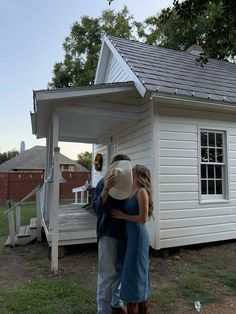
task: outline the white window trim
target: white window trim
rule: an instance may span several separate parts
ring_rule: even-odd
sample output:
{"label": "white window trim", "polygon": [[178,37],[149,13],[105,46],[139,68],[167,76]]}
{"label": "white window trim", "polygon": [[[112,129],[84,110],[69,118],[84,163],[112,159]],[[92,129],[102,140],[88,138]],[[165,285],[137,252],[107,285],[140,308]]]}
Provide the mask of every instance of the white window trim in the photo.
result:
{"label": "white window trim", "polygon": [[[229,170],[228,149],[228,130],[224,128],[216,128],[208,126],[202,125],[198,125],[198,167],[199,189],[199,203],[201,204],[224,203],[228,203],[230,198],[229,183]],[[223,189],[223,194],[217,195],[202,195],[201,192],[201,132],[204,131],[216,133],[219,132],[219,133],[223,133],[223,147],[225,170],[222,189]]]}

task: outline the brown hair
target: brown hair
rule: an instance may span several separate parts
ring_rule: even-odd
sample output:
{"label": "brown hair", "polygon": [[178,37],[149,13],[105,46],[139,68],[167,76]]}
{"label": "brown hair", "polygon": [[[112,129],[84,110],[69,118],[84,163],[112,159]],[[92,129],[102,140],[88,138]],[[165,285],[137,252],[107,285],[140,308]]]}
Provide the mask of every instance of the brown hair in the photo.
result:
{"label": "brown hair", "polygon": [[135,165],[134,168],[133,167],[136,176],[136,180],[139,187],[143,187],[147,192],[149,199],[149,214],[148,212],[149,217],[152,216],[153,205],[152,196],[152,189],[151,185],[150,172],[148,168],[143,165]]}
{"label": "brown hair", "polygon": [[110,163],[113,163],[117,161],[126,160],[131,161],[130,157],[124,154],[116,154],[118,155],[114,155],[112,159],[112,162]]}

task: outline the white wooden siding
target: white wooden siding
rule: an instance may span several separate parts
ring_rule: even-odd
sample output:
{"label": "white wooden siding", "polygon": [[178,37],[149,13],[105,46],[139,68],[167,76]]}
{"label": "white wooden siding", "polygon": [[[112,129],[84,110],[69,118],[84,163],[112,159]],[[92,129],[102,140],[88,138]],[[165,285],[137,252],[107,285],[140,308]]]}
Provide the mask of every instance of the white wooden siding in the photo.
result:
{"label": "white wooden siding", "polygon": [[108,155],[108,146],[103,144],[98,144],[100,145],[93,145],[92,161],[93,159],[93,162],[97,153],[101,153],[103,157],[103,165],[102,170],[101,172],[96,171],[94,165],[92,165],[92,179],[91,177],[92,187],[94,188],[102,177],[104,176],[107,169],[107,167],[108,159],[107,161]]}
{"label": "white wooden siding", "polygon": [[[235,118],[231,114],[202,111],[171,107],[172,106],[159,106],[159,129],[158,127],[160,156],[159,165],[159,179],[160,187],[159,196],[160,218],[160,240],[161,248],[230,239],[236,237],[236,131]],[[226,130],[228,137],[228,149],[229,185],[231,199],[227,202],[203,203],[199,203],[198,143],[198,126],[213,129]]]}
{"label": "white wooden siding", "polygon": [[[147,166],[152,172],[153,167],[152,158],[152,136],[151,113],[151,109],[149,105],[143,107],[142,119],[140,121],[136,122],[129,127],[123,130],[117,134],[110,134],[115,137],[117,142],[117,153],[126,154],[131,158],[132,165],[139,164],[143,164]],[[107,156],[108,145],[94,145],[94,157],[98,151],[99,152]],[[153,228],[153,223],[155,223],[152,219],[146,224],[149,232],[150,244],[154,243],[152,228]],[[93,186],[95,186],[98,181],[96,172],[93,168]]]}
{"label": "white wooden siding", "polygon": [[125,82],[130,80],[130,79],[125,70],[117,60],[113,54],[110,55],[110,56],[106,74],[104,83],[121,82]]}
{"label": "white wooden siding", "polygon": [[[138,164],[142,164],[148,167],[152,174],[153,166],[152,152],[153,148],[152,135],[151,112],[151,107],[147,105],[144,109],[143,115],[143,119],[139,122],[135,123],[130,127],[126,129],[119,133],[119,139],[118,152],[126,154],[131,157],[132,165]],[[154,247],[155,240],[153,237],[154,235],[153,228],[155,228],[155,221],[151,218],[146,224],[147,229],[148,229],[150,245]]]}

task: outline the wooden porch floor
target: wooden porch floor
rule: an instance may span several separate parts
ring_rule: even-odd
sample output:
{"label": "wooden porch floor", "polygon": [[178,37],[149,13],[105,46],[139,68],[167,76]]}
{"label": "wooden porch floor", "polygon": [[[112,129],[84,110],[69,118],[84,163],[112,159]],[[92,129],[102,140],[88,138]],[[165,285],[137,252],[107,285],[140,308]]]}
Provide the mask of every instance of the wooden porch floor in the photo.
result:
{"label": "wooden porch floor", "polygon": [[[97,242],[96,231],[96,227],[97,219],[96,215],[94,211],[91,206],[83,207],[80,205],[72,204],[70,205],[60,205],[59,210],[59,246],[66,245],[78,244],[87,243],[93,243]],[[47,237],[49,245],[51,245],[51,238],[50,233]]]}

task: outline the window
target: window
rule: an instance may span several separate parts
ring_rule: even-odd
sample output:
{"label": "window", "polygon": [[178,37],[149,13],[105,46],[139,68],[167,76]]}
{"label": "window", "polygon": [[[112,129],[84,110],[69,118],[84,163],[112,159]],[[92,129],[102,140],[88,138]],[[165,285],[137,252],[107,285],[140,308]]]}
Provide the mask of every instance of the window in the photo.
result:
{"label": "window", "polygon": [[226,198],[226,168],[225,137],[225,133],[220,131],[205,130],[201,130],[200,135],[200,140],[201,146],[200,151],[201,156],[200,159],[200,166],[201,188],[201,196],[202,200],[215,199],[222,199]]}

